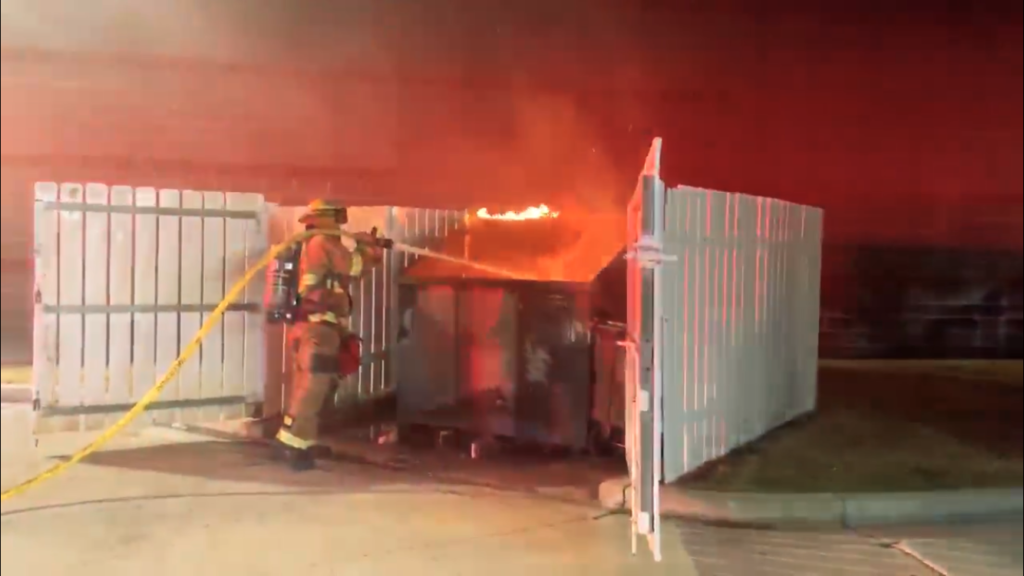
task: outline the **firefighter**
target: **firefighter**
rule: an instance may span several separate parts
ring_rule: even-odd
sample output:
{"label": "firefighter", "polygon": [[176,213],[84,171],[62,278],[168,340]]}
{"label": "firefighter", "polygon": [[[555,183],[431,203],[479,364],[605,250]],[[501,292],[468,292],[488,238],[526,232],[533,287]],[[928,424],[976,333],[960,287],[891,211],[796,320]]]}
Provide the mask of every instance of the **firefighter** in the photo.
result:
{"label": "firefighter", "polygon": [[[344,343],[354,336],[349,330],[352,301],[349,293],[351,280],[360,276],[383,259],[383,250],[375,235],[358,232],[354,248],[349,249],[338,235],[315,235],[304,242],[298,267],[299,279],[300,313],[295,323],[289,327],[288,339],[294,354],[293,376],[290,396],[283,423],[276,437],[277,448],[296,471],[313,469],[317,453],[330,452],[316,444],[319,411],[335,384]],[[316,199],[298,220],[308,229],[337,230],[347,222],[347,209]]]}

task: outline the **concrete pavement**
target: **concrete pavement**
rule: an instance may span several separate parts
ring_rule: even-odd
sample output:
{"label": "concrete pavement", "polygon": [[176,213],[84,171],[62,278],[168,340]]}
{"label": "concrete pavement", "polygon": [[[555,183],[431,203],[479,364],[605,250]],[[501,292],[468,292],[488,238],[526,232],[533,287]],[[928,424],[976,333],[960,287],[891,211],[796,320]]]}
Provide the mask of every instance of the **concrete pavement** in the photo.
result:
{"label": "concrete pavement", "polygon": [[771,530],[737,527],[719,527],[688,523],[675,523],[685,548],[700,576],[931,576],[935,573],[916,560],[869,538],[865,538],[849,531],[835,530]]}
{"label": "concrete pavement", "polygon": [[[587,506],[478,488],[438,485],[410,474],[336,462],[322,470],[296,475],[269,461],[264,447],[216,441],[171,430],[145,429],[116,438],[115,444],[90,461],[2,506],[2,569],[6,574],[171,576],[211,574],[393,575],[405,572],[429,575],[605,574],[627,576],[632,574],[688,576],[696,573],[677,533],[666,539],[665,560],[660,566],[644,555],[630,556],[626,516],[607,516]],[[42,457],[69,453],[87,439],[77,435],[55,435],[33,448],[14,423],[20,413],[13,409],[4,411],[2,483],[7,488],[45,466]]]}
{"label": "concrete pavement", "polygon": [[[144,428],[119,436],[109,448],[67,473],[2,506],[0,567],[8,574],[91,575],[269,574],[393,575],[402,570],[449,576],[546,574],[715,576],[840,575],[925,576],[932,573],[922,564],[876,537],[845,531],[777,531],[665,521],[663,543],[665,562],[655,565],[642,549],[637,557],[630,556],[628,517],[606,516],[592,506],[519,493],[437,481],[422,473],[335,462],[318,471],[296,475],[269,461],[265,448],[164,429]],[[91,438],[78,434],[48,435],[36,446],[27,431],[28,413],[24,406],[4,406],[2,485],[7,488],[50,463],[45,458],[68,454]]]}
{"label": "concrete pavement", "polygon": [[931,566],[939,573],[948,576],[1020,576],[1024,570],[1024,517],[1016,516],[1000,519],[993,519],[983,522],[946,525],[895,527],[862,532],[867,536],[878,540],[892,543],[893,547]]}

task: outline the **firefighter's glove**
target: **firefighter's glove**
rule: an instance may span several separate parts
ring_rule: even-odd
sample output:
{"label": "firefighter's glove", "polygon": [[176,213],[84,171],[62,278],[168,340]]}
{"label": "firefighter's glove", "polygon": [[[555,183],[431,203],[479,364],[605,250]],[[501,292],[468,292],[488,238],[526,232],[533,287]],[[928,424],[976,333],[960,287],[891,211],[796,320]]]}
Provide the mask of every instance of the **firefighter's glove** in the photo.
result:
{"label": "firefighter's glove", "polygon": [[373,228],[370,232],[359,232],[354,234],[354,238],[356,242],[358,250],[367,264],[372,265],[381,262],[384,257],[384,250],[392,247],[393,243],[391,240],[377,235],[377,229]]}
{"label": "firefighter's glove", "polygon": [[368,268],[382,261],[384,257],[384,249],[378,244],[378,238],[370,233],[360,232],[353,235],[356,245],[356,251],[362,256],[364,267]]}
{"label": "firefighter's glove", "polygon": [[352,236],[358,246],[372,246],[377,244],[377,237],[373,234],[369,232],[356,232],[352,234]]}

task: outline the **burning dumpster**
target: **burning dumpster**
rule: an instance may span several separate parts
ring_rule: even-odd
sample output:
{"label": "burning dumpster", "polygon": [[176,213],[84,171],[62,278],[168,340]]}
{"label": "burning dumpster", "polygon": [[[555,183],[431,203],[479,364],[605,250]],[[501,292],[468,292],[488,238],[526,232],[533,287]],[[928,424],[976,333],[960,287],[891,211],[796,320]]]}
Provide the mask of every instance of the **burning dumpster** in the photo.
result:
{"label": "burning dumpster", "polygon": [[507,270],[509,278],[432,258],[414,263],[399,283],[398,397],[398,424],[461,430],[485,437],[502,437],[525,442],[581,448],[586,447],[592,406],[591,279],[622,245],[612,247],[607,255],[580,252],[578,245],[587,232],[542,207],[523,213],[509,213],[492,217],[482,211],[464,231],[448,237],[444,252]]}

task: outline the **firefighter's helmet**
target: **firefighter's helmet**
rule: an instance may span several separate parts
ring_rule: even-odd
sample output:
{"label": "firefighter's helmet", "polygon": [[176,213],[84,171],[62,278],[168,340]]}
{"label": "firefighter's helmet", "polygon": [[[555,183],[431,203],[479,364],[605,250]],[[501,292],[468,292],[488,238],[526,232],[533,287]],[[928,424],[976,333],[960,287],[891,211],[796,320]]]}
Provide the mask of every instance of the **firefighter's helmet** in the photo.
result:
{"label": "firefighter's helmet", "polygon": [[299,219],[299,223],[308,223],[315,219],[324,218],[332,219],[339,224],[344,224],[348,222],[347,208],[322,199],[316,199],[309,203],[306,212],[301,215]]}

